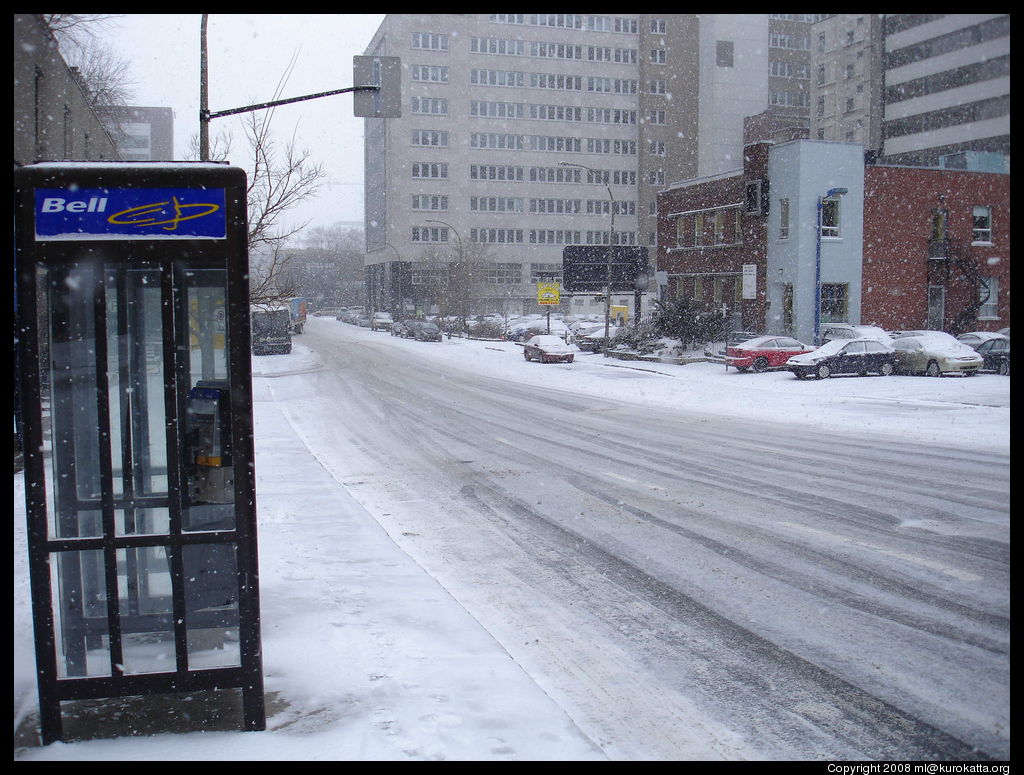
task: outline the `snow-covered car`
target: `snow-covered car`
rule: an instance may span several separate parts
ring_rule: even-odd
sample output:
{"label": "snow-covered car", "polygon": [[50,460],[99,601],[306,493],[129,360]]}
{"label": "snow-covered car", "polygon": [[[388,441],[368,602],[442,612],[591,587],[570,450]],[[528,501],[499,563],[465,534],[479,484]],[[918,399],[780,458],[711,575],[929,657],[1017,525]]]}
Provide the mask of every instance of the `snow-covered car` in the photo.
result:
{"label": "snow-covered car", "polygon": [[394,320],[390,312],[374,312],[371,321],[371,328],[374,330],[389,330],[393,324]]}
{"label": "snow-covered car", "polygon": [[923,331],[913,335],[898,337],[894,343],[897,356],[897,371],[904,374],[922,374],[936,377],[946,374],[956,373],[968,375],[973,375],[984,365],[983,357],[972,348],[947,333],[939,331]]}
{"label": "snow-covered car", "polygon": [[724,361],[727,367],[732,366],[742,372],[752,369],[756,372],[786,368],[787,362],[791,357],[804,353],[811,352],[814,348],[790,337],[774,335],[756,337],[727,347]]}
{"label": "snow-covered car", "polygon": [[562,362],[572,363],[574,359],[575,349],[560,337],[555,335],[536,335],[525,342],[523,351],[524,357],[527,361],[536,359],[544,363]]}
{"label": "snow-covered car", "polygon": [[415,322],[411,320],[394,320],[390,328],[391,335],[403,338],[408,338],[412,336],[411,327]]}
{"label": "snow-covered car", "polygon": [[1008,376],[1010,372],[1010,337],[998,337],[984,342],[977,347],[978,354],[982,356],[983,360],[981,371],[989,371]]}
{"label": "snow-covered car", "polygon": [[821,328],[820,334],[822,343],[837,339],[869,338],[886,343],[891,343],[892,339],[890,333],[879,327],[875,326],[844,323],[826,323]]}
{"label": "snow-covered car", "polygon": [[892,375],[896,368],[896,352],[892,346],[876,339],[858,338],[856,339],[834,339],[809,352],[794,356],[787,361],[786,366],[799,379],[814,377],[821,379],[840,374],[865,376],[869,374]]}
{"label": "snow-covered car", "polygon": [[[579,350],[589,352],[598,352],[605,344],[605,326],[602,322],[601,324],[577,329],[574,338],[574,342]],[[618,335],[619,329],[616,325],[611,325],[608,329],[608,340],[613,339]]]}
{"label": "snow-covered car", "polygon": [[430,321],[414,321],[409,327],[411,337],[418,341],[442,341],[442,332],[440,328],[437,324]]}
{"label": "snow-covered car", "polygon": [[998,339],[1009,338],[996,332],[980,331],[962,333],[956,337],[957,340],[977,350],[979,345],[992,339]]}

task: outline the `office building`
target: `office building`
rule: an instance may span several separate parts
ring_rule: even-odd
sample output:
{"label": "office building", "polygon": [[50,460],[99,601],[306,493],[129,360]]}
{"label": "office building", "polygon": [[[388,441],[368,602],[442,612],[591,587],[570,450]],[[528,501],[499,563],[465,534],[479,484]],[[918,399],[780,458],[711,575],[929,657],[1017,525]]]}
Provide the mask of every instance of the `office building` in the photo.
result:
{"label": "office building", "polygon": [[[566,245],[639,245],[654,247],[657,228],[656,195],[667,183],[742,167],[744,117],[766,110],[774,55],[809,57],[809,16],[794,20],[765,15],[631,14],[389,14],[367,47],[366,55],[398,56],[403,62],[402,118],[365,120],[367,274],[372,306],[393,310],[418,308],[441,312],[438,301],[451,286],[450,264],[458,263],[474,299],[473,312],[537,312],[535,283],[560,278],[562,250]],[[601,312],[603,299],[578,297],[561,303],[561,312]],[[796,93],[806,93],[806,66],[792,70]],[[770,30],[782,25],[794,28],[790,38],[776,32],[779,45],[771,46]]]}
{"label": "office building", "polygon": [[891,14],[884,17],[882,156],[886,162],[919,166],[941,166],[943,157],[970,152],[990,152],[1010,157],[1010,18],[1008,14]]}

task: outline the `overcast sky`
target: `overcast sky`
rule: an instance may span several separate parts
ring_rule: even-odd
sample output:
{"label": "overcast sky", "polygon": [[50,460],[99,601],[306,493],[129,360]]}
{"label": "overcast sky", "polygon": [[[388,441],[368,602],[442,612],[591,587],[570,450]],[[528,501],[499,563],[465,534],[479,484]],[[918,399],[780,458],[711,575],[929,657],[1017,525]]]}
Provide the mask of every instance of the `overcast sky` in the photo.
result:
{"label": "overcast sky", "polygon": [[[210,14],[208,30],[209,74],[209,109],[215,112],[273,100],[275,90],[294,56],[294,68],[278,98],[289,98],[352,86],[352,57],[362,54],[385,14],[258,14]],[[175,112],[175,158],[186,158],[191,137],[198,135],[199,96],[200,14],[128,14],[111,19],[100,35],[113,54],[128,62],[134,84],[133,105],[171,107]],[[328,179],[315,201],[301,206],[294,217],[326,226],[339,221],[362,221],[363,119],[354,117],[351,92],[276,108],[272,128],[275,138],[284,144],[294,133],[298,147],[308,149],[315,160],[323,163]],[[247,148],[241,129],[243,115],[218,118],[211,122],[211,137],[226,128],[234,134],[230,161],[248,167]]]}

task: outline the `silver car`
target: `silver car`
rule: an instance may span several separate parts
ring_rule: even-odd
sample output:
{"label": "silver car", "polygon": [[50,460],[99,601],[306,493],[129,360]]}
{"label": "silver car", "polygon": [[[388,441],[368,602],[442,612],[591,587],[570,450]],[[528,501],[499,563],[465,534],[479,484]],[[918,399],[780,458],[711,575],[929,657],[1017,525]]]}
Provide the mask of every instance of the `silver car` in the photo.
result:
{"label": "silver car", "polygon": [[937,331],[922,331],[910,336],[901,336],[894,341],[897,357],[897,372],[905,374],[921,374],[937,377],[942,375],[959,373],[969,376],[974,375],[983,366],[983,358],[975,350],[946,333]]}

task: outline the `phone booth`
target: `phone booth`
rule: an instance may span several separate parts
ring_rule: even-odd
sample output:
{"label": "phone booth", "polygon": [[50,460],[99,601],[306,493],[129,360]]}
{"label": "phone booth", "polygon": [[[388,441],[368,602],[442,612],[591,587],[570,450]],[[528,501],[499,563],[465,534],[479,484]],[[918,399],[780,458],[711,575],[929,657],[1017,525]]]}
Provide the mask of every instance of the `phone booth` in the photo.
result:
{"label": "phone booth", "polygon": [[241,691],[244,729],[265,729],[258,590],[246,234],[246,178],[243,170],[218,163],[39,163],[15,170],[16,315],[30,574],[43,743],[63,739],[62,705],[64,701],[221,689]]}

